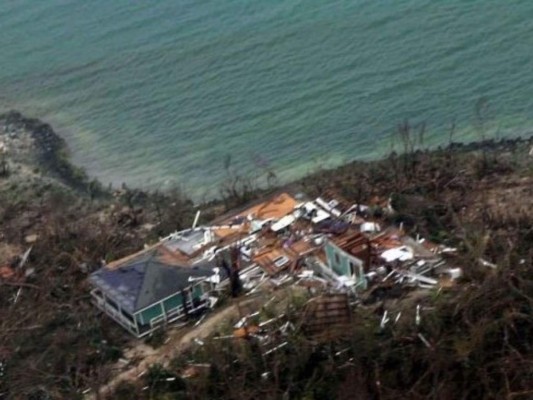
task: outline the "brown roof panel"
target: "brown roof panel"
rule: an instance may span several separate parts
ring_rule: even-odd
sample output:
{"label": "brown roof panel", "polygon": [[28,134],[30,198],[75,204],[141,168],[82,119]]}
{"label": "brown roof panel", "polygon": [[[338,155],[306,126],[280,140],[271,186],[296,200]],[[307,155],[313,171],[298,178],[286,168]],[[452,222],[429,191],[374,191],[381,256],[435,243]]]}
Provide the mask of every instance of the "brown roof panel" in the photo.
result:
{"label": "brown roof panel", "polygon": [[160,242],[135,253],[125,257],[106,264],[106,268],[111,270],[116,269],[142,256],[152,253],[155,258],[168,265],[178,265],[182,266],[186,265],[190,262],[190,258],[182,254],[169,249]]}
{"label": "brown roof panel", "polygon": [[287,193],[282,193],[277,195],[266,201],[253,206],[245,210],[230,218],[226,219],[227,224],[228,223],[237,217],[244,217],[251,215],[258,219],[262,219],[273,218],[278,219],[291,213],[299,202]]}
{"label": "brown roof panel", "polygon": [[317,339],[321,338],[325,339],[337,337],[346,333],[351,323],[351,311],[347,294],[326,294],[319,297],[314,298],[307,303],[302,318],[302,327],[305,332]]}
{"label": "brown roof panel", "polygon": [[295,262],[295,258],[280,248],[276,247],[274,248],[269,248],[265,249],[261,252],[253,257],[253,261],[259,265],[268,275],[273,276],[280,272],[285,270],[291,266]]}

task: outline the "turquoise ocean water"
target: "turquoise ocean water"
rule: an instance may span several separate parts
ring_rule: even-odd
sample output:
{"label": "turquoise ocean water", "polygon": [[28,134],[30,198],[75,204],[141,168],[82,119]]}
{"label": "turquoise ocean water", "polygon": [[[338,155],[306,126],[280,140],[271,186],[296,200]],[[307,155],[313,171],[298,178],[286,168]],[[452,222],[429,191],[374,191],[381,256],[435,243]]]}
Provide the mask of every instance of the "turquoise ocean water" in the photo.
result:
{"label": "turquoise ocean water", "polygon": [[487,98],[490,105],[490,125],[502,136],[524,135],[533,131],[533,1],[529,0],[282,0],[161,0],[157,1],[93,0],[4,0],[0,2],[0,109],[14,108],[49,121],[67,139],[75,161],[105,182],[153,188],[180,185],[200,196],[205,193],[213,194],[224,175],[223,162],[229,153],[236,168],[256,170],[268,165],[284,180],[300,176],[320,164],[333,165],[352,159],[369,159],[391,151],[391,135],[396,125],[406,117],[415,122],[427,121],[429,144],[447,143],[446,128],[454,118],[457,122],[456,140],[470,140],[476,137],[473,121],[474,105],[479,98]]}

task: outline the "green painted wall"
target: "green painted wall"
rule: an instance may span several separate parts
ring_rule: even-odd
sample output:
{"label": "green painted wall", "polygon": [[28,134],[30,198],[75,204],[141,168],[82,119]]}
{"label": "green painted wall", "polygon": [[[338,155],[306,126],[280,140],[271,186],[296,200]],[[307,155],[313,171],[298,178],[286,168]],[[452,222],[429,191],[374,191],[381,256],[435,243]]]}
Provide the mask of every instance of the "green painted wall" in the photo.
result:
{"label": "green painted wall", "polygon": [[[161,316],[163,313],[162,307],[164,307],[165,311],[168,312],[180,306],[183,306],[183,297],[181,292],[176,293],[176,294],[160,303],[155,304],[149,308],[135,315],[139,323],[146,325],[150,324],[151,319]],[[202,296],[204,292],[203,288],[201,284],[198,284],[193,287],[192,294],[193,298],[198,299]]]}
{"label": "green painted wall", "polygon": [[167,299],[163,302],[164,307],[167,312],[177,308],[178,307],[183,305],[183,299],[181,293],[178,293],[173,296]]}
{"label": "green painted wall", "polygon": [[335,254],[335,250],[334,249],[330,243],[327,243],[325,247],[326,257],[327,259],[328,265],[332,270],[333,268],[333,267],[336,263],[334,255]]}
{"label": "green painted wall", "polygon": [[360,261],[356,261],[356,259],[351,257],[346,253],[338,248],[330,242],[327,242],[325,248],[328,265],[337,275],[346,276],[352,276],[350,264],[350,260],[354,265],[354,270],[357,281],[357,287],[365,289],[367,286],[366,278],[364,276],[364,272]]}
{"label": "green painted wall", "polygon": [[137,318],[140,323],[143,324],[147,325],[149,324],[151,319],[157,317],[161,316],[163,313],[162,306],[161,308],[161,303],[158,303],[145,310],[138,314],[137,313]]}
{"label": "green painted wall", "polygon": [[325,248],[329,266],[336,274],[346,276],[351,276],[350,269],[347,257],[344,256],[342,252],[338,251],[331,243],[327,243]]}
{"label": "green painted wall", "polygon": [[192,292],[193,299],[199,299],[202,295],[204,292],[201,284],[198,284],[194,286]]}

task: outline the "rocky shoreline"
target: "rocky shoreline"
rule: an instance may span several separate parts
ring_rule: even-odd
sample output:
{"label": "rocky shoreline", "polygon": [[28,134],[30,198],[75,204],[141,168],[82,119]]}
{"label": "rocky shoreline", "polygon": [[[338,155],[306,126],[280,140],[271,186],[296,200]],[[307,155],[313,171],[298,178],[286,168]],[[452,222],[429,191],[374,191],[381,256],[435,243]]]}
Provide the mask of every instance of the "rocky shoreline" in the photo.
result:
{"label": "rocky shoreline", "polygon": [[97,193],[103,193],[101,185],[95,180],[90,179],[84,170],[70,162],[68,148],[64,139],[56,133],[50,125],[36,118],[27,117],[17,111],[13,110],[0,115],[0,149],[7,160],[10,169],[21,171],[26,167],[34,173],[38,173],[43,176],[56,179],[70,188],[82,193],[92,192]]}
{"label": "rocky shoreline", "polygon": [[[107,193],[100,182],[89,177],[84,169],[73,164],[70,160],[68,147],[64,139],[47,123],[35,118],[28,117],[16,110],[12,110],[0,115],[0,154],[2,150],[7,156],[8,162],[18,165],[25,164],[35,171],[42,171],[42,175],[55,178],[70,188],[82,193],[94,195]],[[467,143],[453,142],[444,147],[440,146],[434,149],[415,150],[416,154],[447,151],[445,152],[465,153],[479,151],[501,151],[512,150],[520,146],[533,146],[533,134],[528,138],[516,137],[518,138],[496,140],[492,139]],[[362,163],[356,160],[330,170],[333,171],[353,165],[364,164],[370,164],[384,160]],[[384,159],[399,156],[395,152]],[[296,182],[306,181],[310,177],[304,177]]]}
{"label": "rocky shoreline", "polygon": [[[38,171],[41,176],[55,179],[68,187],[82,194],[99,195],[109,194],[109,191],[105,190],[100,182],[89,177],[84,169],[73,164],[70,160],[68,147],[64,139],[47,123],[39,119],[28,117],[16,110],[12,110],[0,115],[0,153],[12,167],[20,169],[25,166],[34,172]],[[467,143],[453,142],[444,147],[440,146],[435,149],[415,150],[415,154],[444,152],[463,153],[482,151],[488,152],[513,150],[520,146],[533,146],[533,134],[528,138],[521,137],[497,140],[491,139]],[[392,157],[399,156],[395,152],[384,159],[367,162],[353,161],[326,171],[322,171],[325,175],[332,174],[336,171],[355,165],[378,163]],[[313,179],[311,175],[295,181],[298,183]],[[289,186],[295,184],[289,182]]]}

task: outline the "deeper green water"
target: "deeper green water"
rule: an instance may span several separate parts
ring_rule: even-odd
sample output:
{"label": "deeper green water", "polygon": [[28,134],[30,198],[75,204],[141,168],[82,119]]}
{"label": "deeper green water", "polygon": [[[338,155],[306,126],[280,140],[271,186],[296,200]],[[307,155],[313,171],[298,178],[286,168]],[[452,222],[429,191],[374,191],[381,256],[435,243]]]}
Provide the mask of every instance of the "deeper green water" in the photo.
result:
{"label": "deeper green water", "polygon": [[476,137],[472,126],[474,105],[481,96],[490,99],[490,125],[497,128],[501,136],[521,135],[531,132],[533,113],[533,0],[514,0],[393,0],[279,0],[160,0],[156,2],[114,0],[68,1],[3,0],[0,4],[0,110],[13,107],[51,122],[67,138],[75,160],[104,181],[151,188],[179,184],[196,194],[213,193],[223,176],[223,159],[230,153],[237,168],[257,169],[267,164],[284,180],[300,176],[321,163],[332,165],[351,159],[368,159],[391,151],[391,135],[397,123],[406,118],[429,123],[428,144],[447,143],[446,126],[455,118],[459,126],[455,139],[469,140]]}

